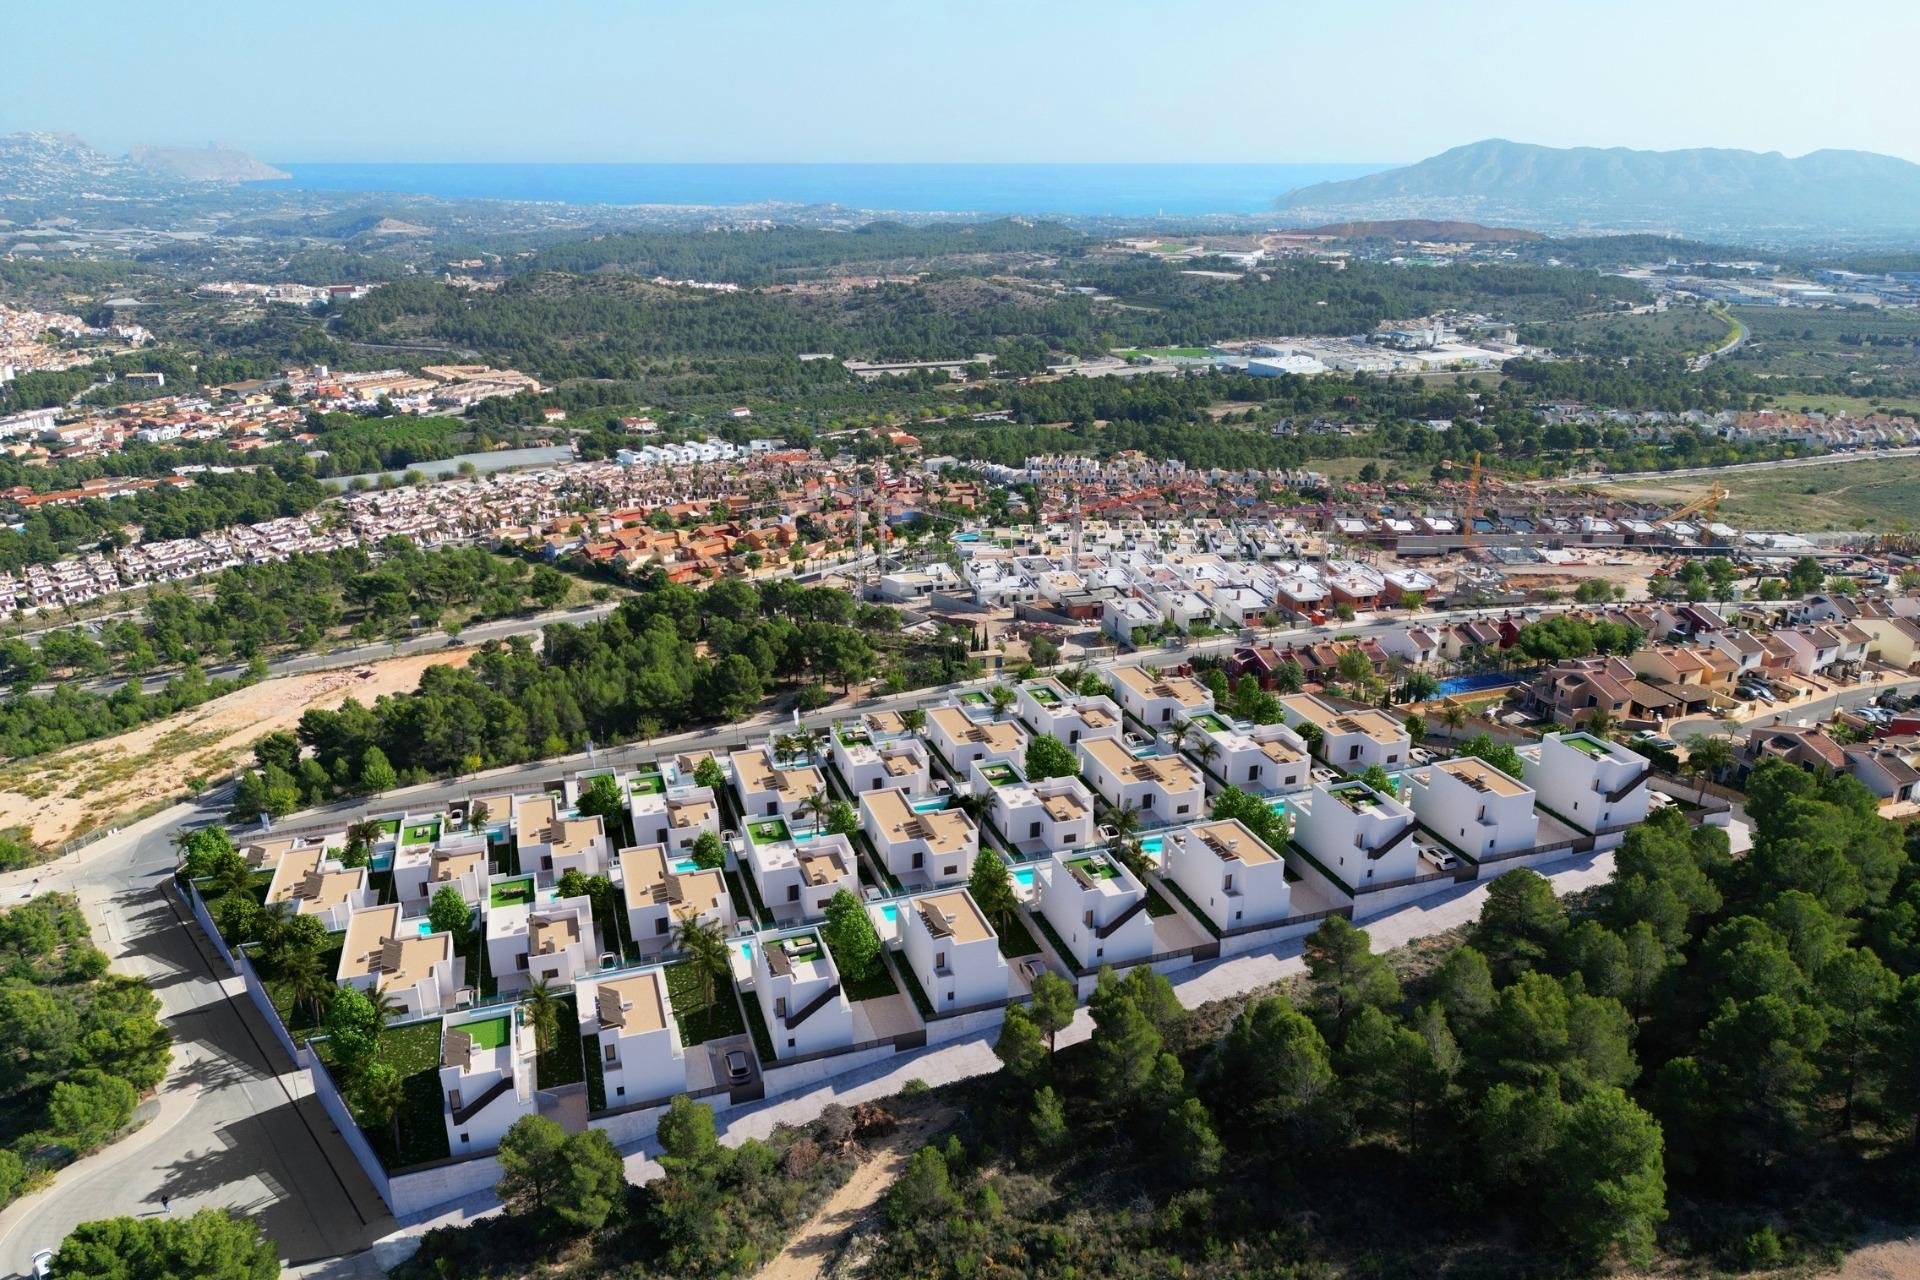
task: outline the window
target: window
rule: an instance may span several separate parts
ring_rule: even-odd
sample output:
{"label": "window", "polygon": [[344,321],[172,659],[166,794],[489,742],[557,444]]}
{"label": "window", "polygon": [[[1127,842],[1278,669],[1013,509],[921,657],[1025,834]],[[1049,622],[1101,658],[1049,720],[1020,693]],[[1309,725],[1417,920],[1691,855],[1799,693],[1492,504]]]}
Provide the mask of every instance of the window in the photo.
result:
{"label": "window", "polygon": [[1387,763],[1391,764],[1398,762],[1398,755],[1396,751],[1395,753],[1390,753],[1387,757]]}
{"label": "window", "polygon": [[957,865],[947,865],[942,870],[943,877],[954,877],[957,873]]}
{"label": "window", "polygon": [[460,1141],[464,1144],[470,1143],[470,1138],[468,1134],[463,1131],[460,1135]]}
{"label": "window", "polygon": [[800,886],[797,884],[789,884],[787,898],[788,902],[797,902],[800,897]]}
{"label": "window", "polygon": [[1071,844],[1075,842],[1077,838],[1077,833],[1069,832],[1064,835],[1063,839],[1063,843],[1067,844]]}
{"label": "window", "polygon": [[1168,722],[1171,720],[1171,709],[1163,708],[1162,713],[1162,722]]}
{"label": "window", "polygon": [[1360,748],[1357,744],[1350,746],[1349,754],[1349,760],[1356,760],[1360,752]]}
{"label": "window", "polygon": [[1224,876],[1223,883],[1223,891],[1229,893],[1233,892],[1234,876],[1230,873]]}
{"label": "window", "polygon": [[794,1037],[789,1037],[787,1043],[787,1047],[791,1049],[796,1047],[796,1043]]}
{"label": "window", "polygon": [[1079,741],[1081,734],[1080,730],[1075,729],[1070,731],[1069,740],[1069,745],[1075,744]]}
{"label": "window", "polygon": [[1035,821],[1030,824],[1030,830],[1029,834],[1030,838],[1036,838],[1040,836],[1042,827],[1041,822]]}
{"label": "window", "polygon": [[457,1111],[461,1109],[461,1093],[459,1089],[450,1089],[448,1092],[448,1105],[450,1110]]}
{"label": "window", "polygon": [[777,997],[774,1004],[774,1012],[776,1017],[784,1018],[786,1013],[786,1000],[784,996],[782,997]]}
{"label": "window", "polygon": [[1084,914],[1084,926],[1089,928],[1093,927],[1093,911],[1087,910]]}
{"label": "window", "polygon": [[1177,807],[1176,814],[1185,814],[1189,812],[1190,806],[1186,804],[1182,804]]}
{"label": "window", "polygon": [[766,807],[766,812],[767,816],[777,816],[777,801],[768,801]]}
{"label": "window", "polygon": [[516,957],[517,968],[521,970],[527,970],[529,967],[529,956],[523,953]]}
{"label": "window", "polygon": [[625,1091],[624,1086],[616,1086],[616,1097],[624,1097]]}
{"label": "window", "polygon": [[604,1053],[604,1060],[609,1064],[617,1062],[617,1050],[616,1045],[612,1044],[603,1045]]}
{"label": "window", "polygon": [[882,779],[877,777],[872,780],[870,789],[877,790],[881,788],[882,783]]}
{"label": "window", "polygon": [[1151,809],[1154,804],[1155,797],[1152,793],[1148,793],[1142,796],[1141,809]]}
{"label": "window", "polygon": [[656,842],[663,845],[669,842],[669,828],[662,827],[656,829]]}
{"label": "window", "polygon": [[911,867],[916,870],[921,869],[924,863],[924,853],[921,851],[915,851],[912,856]]}
{"label": "window", "polygon": [[951,991],[946,993],[946,998],[949,1003],[953,1002],[955,998],[955,993]]}
{"label": "window", "polygon": [[669,921],[664,917],[656,919],[656,935],[664,935],[668,932],[669,926]]}
{"label": "window", "polygon": [[1259,776],[1260,766],[1256,764],[1248,766],[1247,775],[1247,781],[1257,781]]}

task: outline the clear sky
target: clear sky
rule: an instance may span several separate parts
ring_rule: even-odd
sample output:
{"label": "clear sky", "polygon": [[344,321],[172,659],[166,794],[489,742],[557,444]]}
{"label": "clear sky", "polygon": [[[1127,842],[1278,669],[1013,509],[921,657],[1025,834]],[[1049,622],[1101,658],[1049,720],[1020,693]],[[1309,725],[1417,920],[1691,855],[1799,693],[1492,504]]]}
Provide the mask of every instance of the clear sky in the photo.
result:
{"label": "clear sky", "polygon": [[524,0],[168,0],[14,0],[0,29],[0,129],[69,130],[115,153],[135,143],[232,145],[278,161],[1408,161],[1490,135],[1555,145],[1730,146],[1799,154],[1820,147],[1860,148],[1920,159],[1920,121],[1901,62],[1920,46],[1920,5],[1910,0],[1755,0],[1742,4],[1657,0],[1342,0],[1191,3],[1125,0]]}

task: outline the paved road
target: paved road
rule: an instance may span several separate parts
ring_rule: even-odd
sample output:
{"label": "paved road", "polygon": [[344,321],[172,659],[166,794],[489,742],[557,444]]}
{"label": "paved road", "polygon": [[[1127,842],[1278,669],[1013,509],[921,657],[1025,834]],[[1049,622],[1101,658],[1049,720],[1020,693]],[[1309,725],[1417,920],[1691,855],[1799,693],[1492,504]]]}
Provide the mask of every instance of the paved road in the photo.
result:
{"label": "paved road", "polygon": [[1882,450],[1826,453],[1809,457],[1786,458],[1767,461],[1730,464],[1724,466],[1686,468],[1667,471],[1637,472],[1576,476],[1563,480],[1532,482],[1543,486],[1556,487],[1571,482],[1597,485],[1620,484],[1657,484],[1678,479],[1718,477],[1752,472],[1812,467],[1920,456],[1920,446],[1906,446]]}
{"label": "paved road", "polygon": [[209,797],[197,813],[185,805],[48,866],[0,877],[0,905],[53,889],[77,892],[115,969],[145,975],[161,1000],[163,1021],[175,1038],[175,1062],[143,1127],[124,1140],[63,1172],[49,1189],[17,1202],[0,1215],[0,1274],[25,1274],[35,1250],[54,1246],[77,1222],[123,1214],[156,1215],[167,1195],[176,1214],[208,1206],[230,1206],[255,1216],[291,1260],[306,1261],[359,1250],[395,1225],[328,1120],[237,984],[221,985],[215,959],[162,887],[175,862],[170,836],[182,821],[211,821],[225,800]]}

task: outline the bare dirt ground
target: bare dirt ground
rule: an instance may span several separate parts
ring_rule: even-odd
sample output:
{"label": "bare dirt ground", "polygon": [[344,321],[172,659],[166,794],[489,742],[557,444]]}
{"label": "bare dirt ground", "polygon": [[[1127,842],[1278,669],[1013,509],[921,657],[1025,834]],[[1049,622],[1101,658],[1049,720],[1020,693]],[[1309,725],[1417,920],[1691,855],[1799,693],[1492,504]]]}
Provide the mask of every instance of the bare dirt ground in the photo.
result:
{"label": "bare dirt ground", "polygon": [[1874,1244],[1856,1251],[1847,1257],[1836,1274],[1839,1280],[1915,1280],[1920,1277],[1920,1240],[1909,1238]]}
{"label": "bare dirt ground", "polygon": [[904,1119],[897,1129],[872,1150],[860,1167],[789,1240],[781,1253],[760,1272],[757,1280],[822,1280],[848,1235],[874,1207],[898,1177],[910,1155],[955,1116],[951,1110],[943,1109]]}
{"label": "bare dirt ground", "polygon": [[49,847],[133,812],[184,793],[188,778],[213,779],[225,776],[263,733],[293,728],[306,709],[337,707],[350,697],[369,704],[380,694],[414,690],[424,669],[433,665],[464,666],[473,650],[459,649],[379,661],[367,666],[271,679],[121,735],[8,765],[0,770],[0,829],[24,828],[34,843]]}

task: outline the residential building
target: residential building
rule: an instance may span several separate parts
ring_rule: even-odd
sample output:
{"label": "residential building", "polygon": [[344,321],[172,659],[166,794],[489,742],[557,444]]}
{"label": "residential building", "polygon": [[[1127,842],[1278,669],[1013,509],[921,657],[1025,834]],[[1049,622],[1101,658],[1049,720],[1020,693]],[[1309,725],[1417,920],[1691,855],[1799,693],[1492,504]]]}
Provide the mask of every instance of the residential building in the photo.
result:
{"label": "residential building", "polygon": [[475,831],[448,836],[431,843],[409,843],[397,848],[391,867],[394,892],[402,902],[415,903],[430,899],[444,887],[453,886],[470,905],[478,906],[483,900],[490,871],[487,836],[484,832]]}
{"label": "residential building", "polygon": [[516,1120],[536,1114],[535,1037],[518,1008],[474,1013],[444,1022],[441,1035],[440,1082],[445,1102],[444,1116],[452,1155],[458,1159],[493,1150]]}
{"label": "residential building", "polygon": [[[647,969],[638,973],[581,984],[578,996],[580,1031],[588,1051],[598,1057],[606,1103],[609,1108],[664,1101],[688,1089],[686,1058],[662,969]],[[731,998],[731,993],[722,991],[721,998]]]}
{"label": "residential building", "polygon": [[1409,803],[1422,824],[1445,842],[1475,858],[1531,849],[1539,844],[1534,790],[1477,757],[1463,756],[1438,762],[1409,774]]}
{"label": "residential building", "polygon": [[1016,688],[1016,714],[1034,734],[1051,736],[1070,746],[1077,745],[1082,739],[1122,736],[1121,711],[1113,700],[1103,695],[1086,696],[1073,693],[1057,680],[1046,678],[1024,682]]}
{"label": "residential building", "polygon": [[1238,820],[1211,821],[1168,833],[1163,844],[1167,876],[1222,931],[1279,923],[1292,913],[1289,873],[1281,856],[1258,839]]}
{"label": "residential building", "polygon": [[1647,783],[1652,771],[1645,759],[1618,744],[1584,732],[1549,733],[1538,743],[1520,747],[1525,782],[1536,791],[1539,805],[1583,831],[1595,835],[1616,832],[1646,819],[1652,801]]}
{"label": "residential building", "polygon": [[285,851],[274,868],[265,901],[268,906],[289,902],[296,914],[317,916],[329,933],[343,930],[352,911],[375,905],[378,898],[370,887],[367,867],[346,868],[327,856],[323,846],[309,845]]}
{"label": "residential building", "polygon": [[502,895],[509,886],[528,884],[525,876],[517,878],[497,878],[490,889],[490,902],[485,914],[489,969],[503,988],[512,989],[541,981],[557,985],[569,984],[597,969],[600,949],[589,896],[562,898],[552,891]]}
{"label": "residential building", "polygon": [[588,876],[609,874],[613,853],[601,817],[561,817],[552,794],[519,797],[513,808],[520,868],[550,875],[555,879],[572,869]]}
{"label": "residential building", "polygon": [[1381,710],[1367,708],[1348,710],[1335,707],[1310,694],[1284,695],[1280,700],[1285,724],[1294,728],[1307,723],[1315,725],[1322,734],[1321,758],[1347,772],[1360,772],[1375,765],[1394,772],[1410,761],[1411,739],[1403,723]]}
{"label": "residential building", "polygon": [[754,992],[772,1039],[777,1060],[844,1048],[854,1042],[852,1007],[844,991],[834,960],[816,931],[784,936],[762,936],[753,947]]}
{"label": "residential building", "polygon": [[1159,825],[1189,820],[1203,814],[1204,786],[1199,770],[1179,755],[1134,756],[1120,740],[1096,739],[1079,744],[1082,772],[1092,789],[1114,808],[1134,807],[1144,824]]}
{"label": "residential building", "polygon": [[1419,873],[1419,852],[1414,837],[1418,825],[1412,810],[1358,780],[1316,784],[1308,793],[1289,800],[1294,841],[1350,888],[1358,892],[1412,878]]}
{"label": "residential building", "polygon": [[1016,759],[1023,756],[1028,742],[1028,735],[1012,720],[971,719],[960,707],[940,707],[928,712],[926,731],[929,743],[956,775],[962,776],[973,761],[981,759]]}
{"label": "residential building", "polygon": [[701,870],[656,844],[620,850],[618,862],[629,933],[638,945],[648,951],[670,947],[674,930],[685,920],[698,919],[730,932],[737,914],[721,869]]}
{"label": "residential building", "polygon": [[1149,958],[1156,950],[1154,925],[1147,911],[1147,890],[1126,867],[1105,852],[1065,853],[1055,850],[1050,861],[1041,902],[1042,914],[1070,951],[1073,962],[1082,969],[1093,969],[1106,964],[1121,965]]}
{"label": "residential building", "polygon": [[1134,665],[1123,665],[1110,668],[1109,678],[1115,697],[1123,711],[1153,731],[1159,731],[1200,712],[1214,710],[1212,692],[1204,685],[1190,677],[1167,675]]}
{"label": "residential building", "polygon": [[907,884],[949,884],[967,878],[978,849],[978,833],[971,819],[960,808],[923,808],[898,789],[862,792],[859,797],[860,822],[886,870]]}
{"label": "residential building", "polygon": [[903,951],[911,970],[937,1014],[1006,1002],[1009,992],[1008,966],[1000,951],[998,936],[966,889],[956,888],[918,898],[899,914]]}
{"label": "residential building", "polygon": [[987,818],[1005,840],[1022,853],[1073,851],[1092,846],[1095,836],[1093,795],[1076,776],[1027,781],[1018,765],[1007,761],[977,761],[970,767],[973,793],[991,796]]}
{"label": "residential building", "polygon": [[451,934],[430,932],[426,920],[404,921],[402,907],[396,903],[358,909],[348,917],[335,979],[339,985],[355,987],[370,994],[381,991],[403,1017],[424,1016],[448,1011],[457,1005],[464,980],[465,961],[456,955]]}
{"label": "residential building", "polygon": [[926,793],[929,782],[929,759],[925,746],[912,737],[899,737],[889,741],[876,740],[871,730],[863,724],[834,726],[831,738],[834,762],[849,790],[856,794],[888,789],[915,794]]}
{"label": "residential building", "polygon": [[716,796],[711,788],[694,785],[667,786],[663,784],[640,783],[629,791],[629,812],[636,839],[642,843],[664,846],[675,857],[686,857],[703,834],[720,835],[720,813]]}
{"label": "residential building", "polygon": [[859,897],[856,850],[846,837],[835,834],[820,834],[797,840],[780,819],[756,819],[748,821],[741,861],[751,876],[765,906],[784,924],[822,918],[827,901],[842,888]]}
{"label": "residential building", "polygon": [[813,795],[824,791],[824,780],[819,770],[810,766],[780,767],[776,765],[772,745],[764,745],[733,752],[730,756],[736,790],[744,817],[775,817],[792,820]]}
{"label": "residential building", "polygon": [[[1214,712],[1194,717],[1189,723],[1193,728],[1185,750],[1197,757],[1223,783],[1257,795],[1283,793],[1301,789],[1311,784],[1311,761],[1304,741],[1295,731],[1283,724],[1237,726]],[[1201,743],[1211,743],[1211,754]]]}

